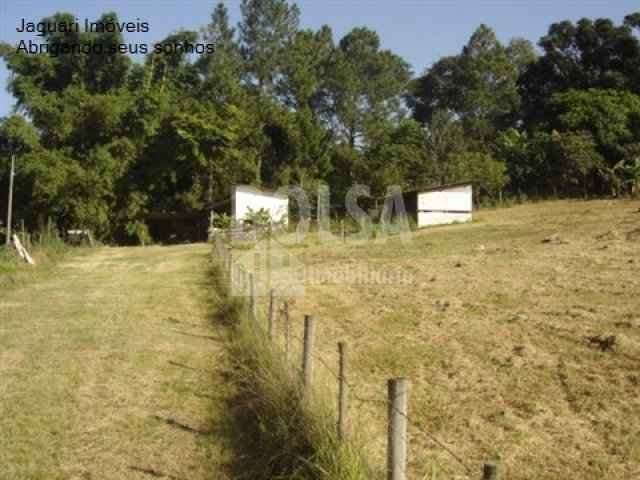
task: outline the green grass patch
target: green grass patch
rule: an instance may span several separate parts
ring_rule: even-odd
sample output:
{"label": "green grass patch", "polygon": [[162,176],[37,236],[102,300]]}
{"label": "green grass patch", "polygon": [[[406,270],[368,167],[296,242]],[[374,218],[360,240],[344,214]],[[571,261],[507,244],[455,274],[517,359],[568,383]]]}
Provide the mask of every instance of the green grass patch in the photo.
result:
{"label": "green grass patch", "polygon": [[0,246],[0,288],[5,289],[18,286],[22,286],[33,281],[38,277],[46,273],[51,271],[58,262],[72,253],[76,254],[88,250],[84,248],[73,248],[60,241],[56,241],[34,246],[30,253],[37,265],[33,266],[28,264],[21,259],[13,247]]}
{"label": "green grass patch", "polygon": [[285,359],[283,353],[269,341],[263,329],[248,318],[245,302],[239,298],[230,296],[219,265],[214,264],[212,279],[215,284],[217,319],[231,325],[231,339],[228,346],[231,363],[231,379],[237,392],[231,411],[230,426],[234,439],[235,457],[239,459],[235,469],[238,478],[298,480],[314,479],[331,480],[368,480],[379,476],[368,467],[356,433],[350,441],[340,442],[336,430],[336,417],[324,392],[317,390],[303,392],[299,374]]}

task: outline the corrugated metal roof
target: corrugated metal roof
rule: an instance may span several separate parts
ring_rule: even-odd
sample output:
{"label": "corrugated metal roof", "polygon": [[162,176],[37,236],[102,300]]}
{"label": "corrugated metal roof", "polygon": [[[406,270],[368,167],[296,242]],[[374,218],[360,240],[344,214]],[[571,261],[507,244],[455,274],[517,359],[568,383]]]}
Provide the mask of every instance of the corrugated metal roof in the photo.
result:
{"label": "corrugated metal roof", "polygon": [[425,193],[450,189],[465,186],[473,186],[473,182],[469,181],[465,181],[463,182],[459,182],[447,184],[431,187],[418,188],[411,190],[407,192],[403,192],[403,194],[418,193]]}

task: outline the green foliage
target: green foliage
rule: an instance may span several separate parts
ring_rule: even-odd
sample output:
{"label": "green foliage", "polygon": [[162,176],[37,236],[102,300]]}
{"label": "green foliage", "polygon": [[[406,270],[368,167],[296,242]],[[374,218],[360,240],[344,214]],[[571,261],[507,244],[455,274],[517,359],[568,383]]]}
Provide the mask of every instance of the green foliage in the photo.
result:
{"label": "green foliage", "polygon": [[412,100],[416,119],[430,123],[437,110],[445,110],[453,113],[464,122],[466,131],[476,138],[483,139],[488,136],[492,136],[495,130],[513,125],[517,118],[521,100],[517,88],[518,77],[530,62],[535,61],[535,55],[532,45],[527,41],[520,39],[513,39],[506,47],[498,41],[493,30],[482,24],[474,33],[459,55],[444,58],[435,63],[423,76],[415,80],[412,88],[414,96]]}
{"label": "green foliage", "polygon": [[243,72],[243,66],[240,54],[240,48],[237,42],[235,29],[230,26],[228,11],[224,3],[218,3],[211,16],[211,21],[201,32],[203,42],[215,45],[215,51],[202,56],[196,61],[196,65],[204,78],[201,88],[201,95],[215,102],[233,102],[242,97],[242,90],[240,82]]}
{"label": "green foliage", "polygon": [[241,5],[242,21],[239,25],[242,55],[245,61],[246,69],[245,71],[251,82],[255,81],[260,89],[268,93],[273,91],[275,78],[281,70],[285,55],[285,47],[293,38],[298,28],[300,11],[295,4],[291,5],[285,0],[242,0]]}
{"label": "green foliage", "polygon": [[627,91],[594,89],[580,90],[573,89],[553,96],[550,103],[554,114],[553,125],[557,128],[566,131],[589,131],[593,136],[602,154],[608,156],[613,162],[622,152],[622,147],[627,144],[640,141],[640,96]]}
{"label": "green foliage", "polygon": [[499,193],[503,190],[508,181],[507,168],[504,162],[497,160],[487,153],[479,152],[463,152],[456,157],[454,169],[457,180],[472,180],[474,187],[474,194],[477,200],[481,195],[485,195],[491,199],[495,199]]}
{"label": "green foliage", "polygon": [[[299,29],[300,9],[288,0],[242,0],[242,17],[236,31],[222,2],[214,7],[209,23],[199,32],[178,29],[160,43],[182,45],[200,40],[217,45],[215,51],[199,56],[168,49],[150,53],[137,64],[113,47],[125,40],[120,33],[98,32],[45,33],[42,40],[52,49],[50,54],[24,54],[8,43],[0,43],[0,55],[11,74],[8,89],[15,96],[20,114],[0,121],[0,203],[7,198],[9,154],[16,153],[15,218],[23,219],[32,230],[52,216],[60,228],[89,228],[101,240],[149,243],[149,216],[202,212],[229,195],[232,184],[247,183],[269,186],[298,185],[312,193],[317,185],[329,184],[334,199],[342,203],[347,190],[355,183],[368,183],[374,196],[382,196],[390,185],[412,188],[469,179],[476,181],[478,196],[492,198],[503,192],[519,196],[618,194],[638,191],[637,160],[640,156],[640,13],[628,15],[620,26],[607,19],[554,23],[540,42],[542,53],[538,58],[529,42],[518,38],[502,43],[490,28],[481,24],[458,55],[442,58],[414,81],[408,63],[382,46],[377,32],[362,26],[335,40],[331,28]],[[108,53],[61,53],[54,50],[73,43],[104,50]],[[47,20],[68,23],[76,19],[71,13],[54,13]],[[116,14],[108,11],[100,20],[117,20]],[[412,107],[413,119],[407,119],[406,106]]]}
{"label": "green foliage", "polygon": [[125,229],[128,235],[136,240],[139,245],[145,246],[151,244],[153,240],[150,234],[148,226],[144,222],[138,221],[134,221],[126,224]]}
{"label": "green foliage", "polygon": [[233,226],[235,220],[229,214],[224,213],[222,214],[215,214],[213,218],[212,226],[219,229],[227,229]]}
{"label": "green foliage", "polygon": [[238,391],[236,406],[232,415],[234,434],[238,436],[237,443],[246,451],[237,467],[242,476],[258,480],[278,478],[285,480],[359,480],[375,478],[379,475],[368,465],[363,448],[357,441],[358,430],[353,426],[349,441],[339,441],[335,426],[337,421],[329,400],[321,389],[313,389],[311,395],[305,394],[298,375],[292,374],[295,370],[267,338],[259,323],[248,320],[247,305],[238,297],[231,296],[221,266],[215,263],[212,274],[216,295],[214,302],[217,308],[216,319],[231,327],[231,337],[227,345],[232,363],[230,380]]}
{"label": "green foliage", "polygon": [[544,54],[525,71],[520,81],[521,93],[524,100],[524,116],[531,123],[544,123],[548,114],[548,101],[554,94],[564,92],[571,89],[612,89],[640,93],[638,70],[640,63],[640,40],[632,32],[633,19],[638,17],[629,15],[625,24],[617,26],[609,19],[581,19],[575,24],[567,20],[551,25],[547,34],[541,38],[539,44]]}
{"label": "green foliage", "polygon": [[425,138],[425,147],[431,164],[426,172],[425,179],[429,178],[432,183],[439,183],[444,184],[452,182],[457,175],[454,171],[455,166],[454,159],[455,157],[466,150],[467,146],[463,128],[460,122],[455,119],[452,113],[444,110],[437,110],[434,114],[429,125],[426,129]]}
{"label": "green foliage", "polygon": [[272,220],[270,212],[266,209],[262,208],[255,210],[248,206],[244,219],[244,221],[249,223],[255,226],[265,226],[271,224]]}
{"label": "green foliage", "polygon": [[335,54],[329,87],[331,102],[334,107],[333,115],[342,139],[352,148],[366,143],[384,128],[388,119],[401,113],[401,96],[405,91],[410,78],[410,67],[403,59],[389,51],[380,49],[380,40],[377,33],[366,28],[356,28],[347,34],[340,42]]}
{"label": "green foliage", "polygon": [[38,145],[38,136],[36,131],[33,127],[24,117],[17,115],[13,115],[0,121],[0,151],[3,156],[8,156],[12,154],[19,155],[34,150]]}
{"label": "green foliage", "polygon": [[631,188],[631,192],[634,196],[638,197],[640,194],[640,154],[627,163],[622,165],[622,170],[626,178],[625,184],[626,183],[630,184]]}
{"label": "green foliage", "polygon": [[564,184],[571,185],[581,185],[583,194],[586,198],[589,187],[590,177],[597,173],[603,164],[603,157],[598,153],[595,140],[590,133],[581,131],[577,132],[572,131],[562,134],[554,132],[551,137],[551,148],[557,163],[556,167],[558,171],[558,178],[562,179]]}

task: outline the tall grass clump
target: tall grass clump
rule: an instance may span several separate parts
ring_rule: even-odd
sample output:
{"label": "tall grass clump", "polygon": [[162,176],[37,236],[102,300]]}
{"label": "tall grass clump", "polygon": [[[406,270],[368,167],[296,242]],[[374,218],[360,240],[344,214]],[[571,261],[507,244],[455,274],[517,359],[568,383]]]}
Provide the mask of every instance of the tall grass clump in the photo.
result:
{"label": "tall grass clump", "polygon": [[13,246],[5,246],[4,239],[0,234],[0,239],[4,243],[0,244],[0,288],[23,285],[32,281],[37,277],[50,270],[62,259],[72,251],[77,253],[78,249],[74,249],[64,242],[54,227],[48,226],[44,231],[33,234],[29,234],[22,231],[15,232],[36,262],[35,266],[28,265],[18,255]]}
{"label": "tall grass clump", "polygon": [[213,277],[216,287],[216,318],[230,325],[231,329],[228,351],[231,364],[230,376],[237,393],[230,406],[232,437],[238,460],[236,467],[238,478],[298,480],[369,480],[376,477],[368,467],[358,441],[354,438],[341,443],[336,432],[336,417],[325,394],[319,390],[303,391],[300,372],[285,360],[284,353],[269,340],[263,328],[248,318],[247,305],[240,297],[231,297],[224,273],[214,260]]}

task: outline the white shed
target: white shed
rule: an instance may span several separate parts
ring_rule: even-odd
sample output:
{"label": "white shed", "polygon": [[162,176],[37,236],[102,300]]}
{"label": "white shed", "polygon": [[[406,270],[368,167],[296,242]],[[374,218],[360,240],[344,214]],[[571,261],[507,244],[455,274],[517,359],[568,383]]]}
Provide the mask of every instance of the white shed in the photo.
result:
{"label": "white shed", "polygon": [[245,220],[250,212],[256,212],[262,209],[266,210],[270,215],[272,220],[277,223],[288,223],[289,209],[289,199],[287,195],[282,195],[275,192],[264,191],[249,185],[238,185],[233,189],[231,202],[232,204],[232,218],[236,221],[240,223]]}
{"label": "white shed", "polygon": [[468,222],[472,220],[473,200],[473,191],[471,183],[459,183],[417,190],[404,195],[405,206],[408,214],[414,218],[418,228],[434,225],[448,224],[460,222]]}

